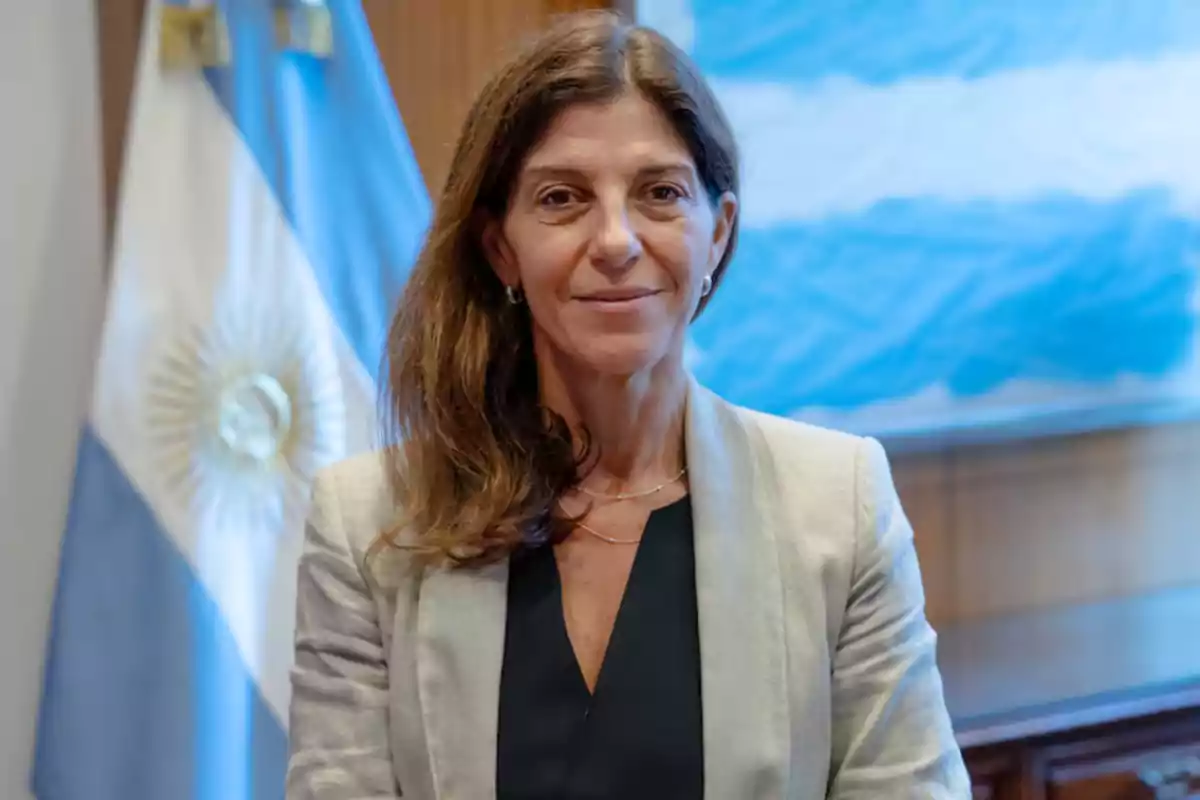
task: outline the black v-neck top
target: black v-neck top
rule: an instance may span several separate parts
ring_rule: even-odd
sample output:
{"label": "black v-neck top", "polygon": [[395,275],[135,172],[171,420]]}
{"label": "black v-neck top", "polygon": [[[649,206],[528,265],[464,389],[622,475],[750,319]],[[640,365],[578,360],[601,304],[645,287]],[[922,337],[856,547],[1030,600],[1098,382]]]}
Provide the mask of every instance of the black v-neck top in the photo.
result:
{"label": "black v-neck top", "polygon": [[703,752],[700,653],[691,506],[687,497],[651,513],[634,561],[593,695],[589,692],[568,637],[563,614],[561,585],[553,550],[549,546],[523,551],[511,558],[504,654],[501,679],[497,756],[497,800],[701,800],[703,793]]}

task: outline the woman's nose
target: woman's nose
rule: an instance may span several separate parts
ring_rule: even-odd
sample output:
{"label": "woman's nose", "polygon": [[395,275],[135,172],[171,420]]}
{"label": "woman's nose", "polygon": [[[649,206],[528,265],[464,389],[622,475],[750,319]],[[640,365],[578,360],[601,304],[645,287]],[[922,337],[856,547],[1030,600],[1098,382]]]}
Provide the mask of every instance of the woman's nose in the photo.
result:
{"label": "woman's nose", "polygon": [[641,254],[642,248],[641,241],[631,222],[630,217],[624,203],[611,203],[603,207],[591,243],[591,257],[594,264],[603,271],[619,271],[627,269],[633,265]]}

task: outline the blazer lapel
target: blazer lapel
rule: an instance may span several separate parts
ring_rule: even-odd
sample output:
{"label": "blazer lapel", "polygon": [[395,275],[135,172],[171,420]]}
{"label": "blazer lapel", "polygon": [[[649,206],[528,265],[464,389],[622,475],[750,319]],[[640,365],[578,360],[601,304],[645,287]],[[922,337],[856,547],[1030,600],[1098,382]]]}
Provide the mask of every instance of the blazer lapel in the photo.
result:
{"label": "blazer lapel", "polygon": [[424,579],[419,597],[417,648],[418,686],[436,796],[452,798],[494,798],[495,786],[499,695],[506,617],[508,568],[507,561],[478,570],[431,570]]}
{"label": "blazer lapel", "polygon": [[779,499],[759,496],[765,482],[757,479],[759,446],[733,408],[693,381],[689,389],[686,428],[686,444],[694,527],[700,639],[706,798],[785,798],[788,780],[789,722],[781,579],[770,513],[761,513]]}

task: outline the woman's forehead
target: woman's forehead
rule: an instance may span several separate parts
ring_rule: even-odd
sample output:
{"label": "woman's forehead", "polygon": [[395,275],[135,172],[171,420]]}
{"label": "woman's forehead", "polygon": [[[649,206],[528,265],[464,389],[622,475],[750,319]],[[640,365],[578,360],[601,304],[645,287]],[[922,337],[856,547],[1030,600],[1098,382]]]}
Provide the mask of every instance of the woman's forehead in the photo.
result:
{"label": "woman's forehead", "polygon": [[528,175],[553,170],[570,170],[593,172],[607,168],[668,170],[673,169],[694,170],[693,161],[686,145],[660,110],[639,95],[630,94],[606,104],[580,104],[563,109],[527,158],[522,171]]}

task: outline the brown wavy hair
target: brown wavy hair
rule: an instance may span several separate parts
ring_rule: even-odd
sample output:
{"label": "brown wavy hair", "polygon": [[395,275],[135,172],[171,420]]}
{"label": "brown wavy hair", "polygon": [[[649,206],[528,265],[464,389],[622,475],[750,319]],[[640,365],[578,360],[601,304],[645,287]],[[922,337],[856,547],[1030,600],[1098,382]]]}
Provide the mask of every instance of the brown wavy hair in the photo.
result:
{"label": "brown wavy hair", "polygon": [[[427,239],[402,296],[387,337],[385,421],[392,446],[387,452],[388,477],[399,516],[379,542],[414,551],[419,562],[465,567],[499,561],[525,543],[557,541],[570,532],[573,521],[558,514],[557,498],[577,484],[586,446],[575,441],[563,418],[541,405],[528,307],[506,303],[505,288],[485,258],[480,237],[484,221],[503,218],[520,168],[556,116],[569,106],[609,102],[633,90],[660,108],[689,150],[706,191],[713,203],[726,192],[738,192],[737,154],[732,131],[714,96],[690,58],[654,30],[629,24],[609,11],[564,16],[512,58],[483,88],[465,122]],[[736,219],[726,252],[712,278],[715,289],[735,248]]]}

